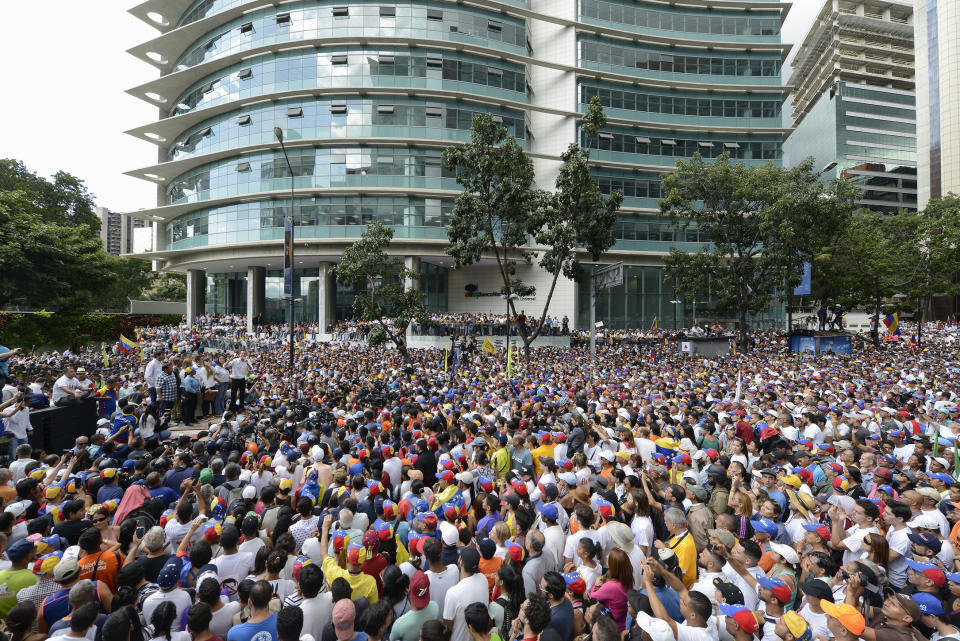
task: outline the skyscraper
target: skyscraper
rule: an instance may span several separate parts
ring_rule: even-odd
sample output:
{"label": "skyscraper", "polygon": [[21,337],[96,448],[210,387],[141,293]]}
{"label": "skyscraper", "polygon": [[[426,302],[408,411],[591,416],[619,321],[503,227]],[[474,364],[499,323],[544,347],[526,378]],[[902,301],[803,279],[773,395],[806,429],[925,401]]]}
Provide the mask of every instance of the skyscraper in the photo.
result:
{"label": "skyscraper", "polygon": [[865,209],[888,212],[915,210],[917,205],[916,101],[914,73],[912,0],[826,0],[795,55],[791,83],[795,88],[792,114],[795,128],[787,142],[788,162],[794,166],[808,157],[815,159],[815,169],[823,171],[826,178],[846,177],[864,189],[858,204]]}
{"label": "skyscraper", "polygon": [[[158,164],[128,172],[158,185],[158,206],[147,212],[160,226],[152,256],[166,269],[188,272],[189,313],[238,313],[276,323],[284,318],[281,277],[283,220],[291,210],[295,221],[297,318],[327,325],[349,314],[353,293],[332,279],[329,269],[370,220],[378,220],[396,229],[394,248],[417,271],[431,311],[501,312],[499,275],[491,262],[456,271],[445,252],[447,223],[459,187],[440,159],[442,148],[468,141],[473,114],[488,113],[519,140],[534,160],[539,187],[551,188],[560,166],[560,153],[579,137],[579,119],[593,95],[604,105],[609,124],[593,143],[592,165],[602,191],[623,190],[627,198],[615,231],[618,242],[602,261],[626,263],[624,285],[603,293],[596,316],[609,327],[689,325],[693,302],[678,304],[661,260],[671,247],[697,251],[704,242],[696,229],[679,230],[657,215],[661,173],[696,152],[710,159],[726,152],[749,163],[780,162],[783,138],[781,65],[790,47],[780,42],[780,27],[790,5],[770,0],[689,0],[681,7],[645,0],[492,0],[474,4],[441,0],[296,0],[280,4],[240,0],[149,0],[130,10],[161,33],[129,52],[160,70],[159,78],[129,91],[159,108],[159,119],[128,132],[158,146]],[[557,283],[550,314],[585,325],[589,271],[581,279]],[[519,278],[538,286],[537,299],[523,302],[529,313],[542,309],[549,276],[534,266],[521,268]],[[294,175],[294,202],[290,197],[290,175],[272,131],[283,128]]]}
{"label": "skyscraper", "polygon": [[960,195],[960,96],[960,22],[960,3],[950,0],[917,0],[914,24],[916,46],[919,202],[922,208],[930,198],[941,198],[952,192]]}

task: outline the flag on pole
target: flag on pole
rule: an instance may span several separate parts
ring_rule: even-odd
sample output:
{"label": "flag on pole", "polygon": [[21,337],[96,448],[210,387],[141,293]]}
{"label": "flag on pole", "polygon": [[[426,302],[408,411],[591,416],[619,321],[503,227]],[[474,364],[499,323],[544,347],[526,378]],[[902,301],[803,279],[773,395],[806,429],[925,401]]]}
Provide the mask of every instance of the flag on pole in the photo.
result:
{"label": "flag on pole", "polygon": [[444,374],[448,373],[448,368],[449,364],[448,362],[449,354],[449,348],[444,347]]}
{"label": "flag on pole", "polygon": [[512,343],[508,345],[507,355],[506,374],[508,380],[511,376],[512,366],[512,353],[513,347]]}
{"label": "flag on pole", "polygon": [[940,435],[939,432],[939,426],[938,424],[936,437],[934,440],[933,455],[934,460],[938,455]]}
{"label": "flag on pole", "polygon": [[108,351],[105,343],[102,348],[103,362],[103,367],[108,368],[110,363]]}
{"label": "flag on pole", "polygon": [[130,352],[138,347],[137,343],[127,338],[121,334],[118,343],[118,348],[125,353],[129,353]]}
{"label": "flag on pole", "polygon": [[652,330],[657,330],[658,328],[658,321],[657,316],[654,316],[654,318],[651,327]]}
{"label": "flag on pole", "polygon": [[742,385],[742,371],[738,371],[738,375],[736,388],[735,403],[739,403],[741,395]]}
{"label": "flag on pole", "polygon": [[496,348],[489,336],[487,336],[482,343],[481,348],[485,353],[492,355],[496,353]]}
{"label": "flag on pole", "polygon": [[887,333],[893,335],[899,335],[898,322],[898,313],[891,314],[893,315],[888,315],[883,319],[883,323],[887,329]]}

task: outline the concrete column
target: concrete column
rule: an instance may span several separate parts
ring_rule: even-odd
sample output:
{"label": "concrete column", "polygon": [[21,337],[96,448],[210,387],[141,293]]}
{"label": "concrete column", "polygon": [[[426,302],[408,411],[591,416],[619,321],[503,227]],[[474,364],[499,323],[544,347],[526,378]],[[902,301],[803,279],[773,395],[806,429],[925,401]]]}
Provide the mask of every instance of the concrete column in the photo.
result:
{"label": "concrete column", "polygon": [[335,291],[336,289],[331,268],[332,264],[328,262],[319,262],[318,295],[319,307],[318,311],[319,327],[319,333],[324,334],[328,333],[335,322]]}
{"label": "concrete column", "polygon": [[204,300],[206,284],[205,270],[189,269],[186,273],[186,314],[188,327],[192,327],[197,316],[204,313]]}
{"label": "concrete column", "polygon": [[251,333],[256,331],[255,320],[263,315],[265,300],[265,267],[249,266],[247,277],[247,302],[246,306],[247,326],[247,332]]}
{"label": "concrete column", "polygon": [[[419,274],[420,270],[421,260],[419,256],[406,256],[404,259],[404,267]],[[406,279],[404,285],[404,290],[415,289],[420,290],[420,281],[417,279]]]}

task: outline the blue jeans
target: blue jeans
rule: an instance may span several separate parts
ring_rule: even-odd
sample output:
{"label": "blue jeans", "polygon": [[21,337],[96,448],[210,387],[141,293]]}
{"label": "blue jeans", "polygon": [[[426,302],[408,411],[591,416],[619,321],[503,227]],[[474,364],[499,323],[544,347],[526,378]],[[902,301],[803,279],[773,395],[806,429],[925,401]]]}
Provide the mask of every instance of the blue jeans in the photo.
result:
{"label": "blue jeans", "polygon": [[16,454],[16,450],[19,445],[28,443],[28,438],[20,439],[16,437],[11,434],[8,434],[9,442],[9,446],[8,455],[12,461],[17,458]]}
{"label": "blue jeans", "polygon": [[217,415],[222,415],[225,410],[226,393],[229,386],[227,382],[217,383],[217,395],[214,401],[213,413]]}
{"label": "blue jeans", "polygon": [[150,398],[151,402],[157,402],[157,395],[156,388],[154,387],[149,387],[148,390],[148,394]]}

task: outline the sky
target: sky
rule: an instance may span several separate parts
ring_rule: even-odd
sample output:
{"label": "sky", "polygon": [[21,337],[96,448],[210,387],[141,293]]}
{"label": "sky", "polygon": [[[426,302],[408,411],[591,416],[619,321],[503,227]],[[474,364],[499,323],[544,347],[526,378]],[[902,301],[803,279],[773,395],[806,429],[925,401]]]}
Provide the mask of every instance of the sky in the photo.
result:
{"label": "sky", "polygon": [[[155,37],[157,31],[126,12],[138,3],[127,0],[32,0],[28,2],[0,1],[0,86],[5,87],[0,102],[0,157],[20,159],[30,170],[47,177],[61,169],[82,178],[99,205],[121,213],[156,206],[156,190],[154,184],[123,175],[124,171],[152,165],[157,159],[156,147],[122,132],[156,119],[158,109],[125,93],[127,89],[147,82],[159,74],[155,68],[126,53],[126,49]],[[783,29],[782,42],[798,44],[821,6],[823,0],[796,0]]]}

